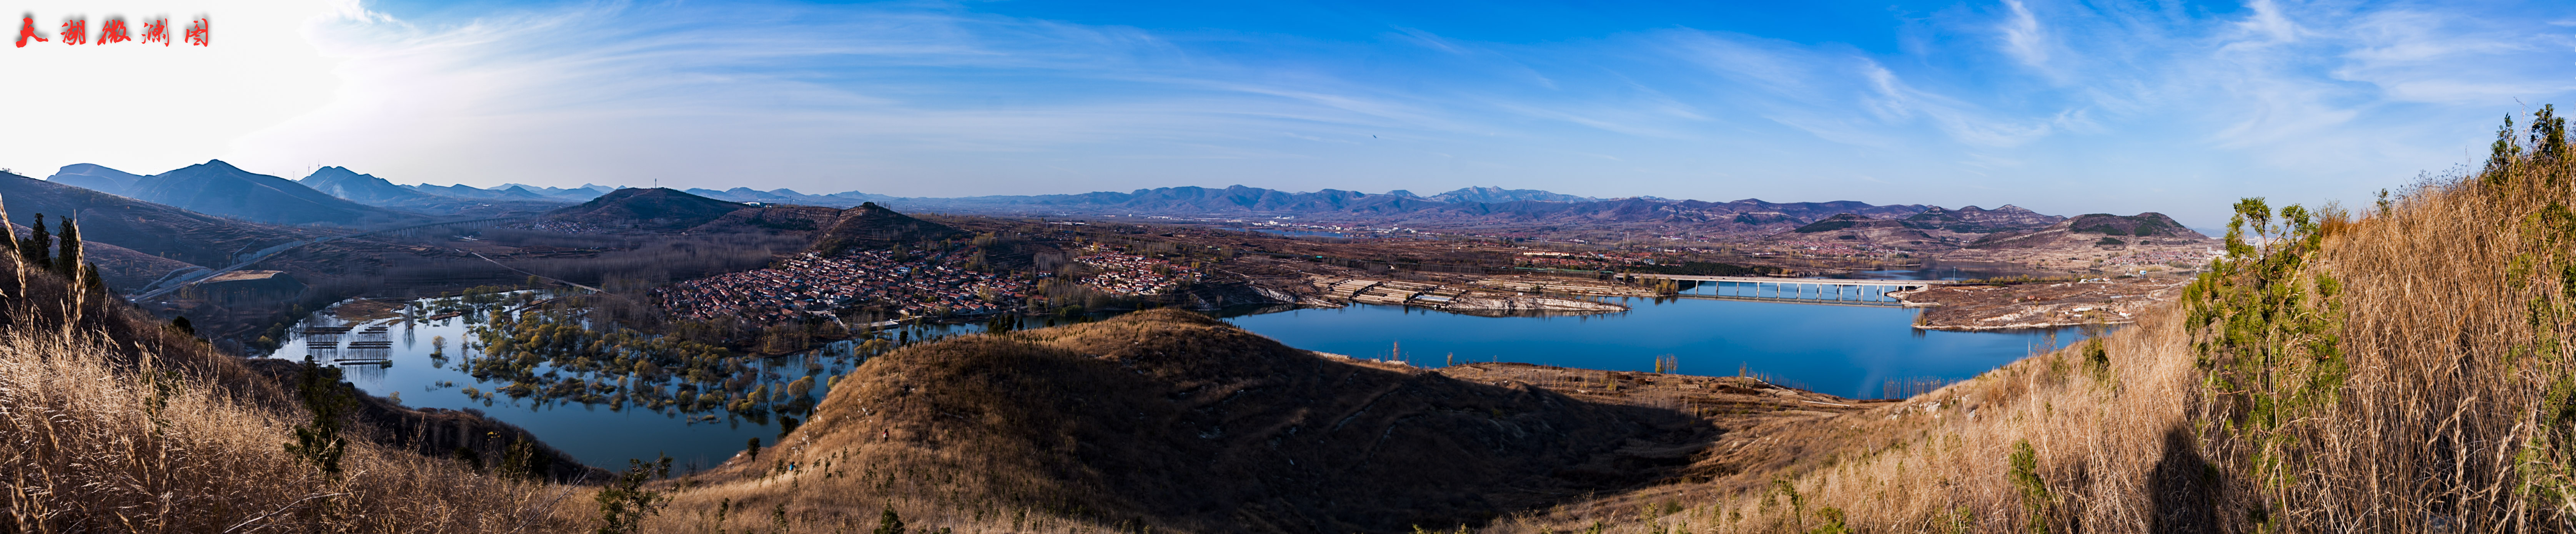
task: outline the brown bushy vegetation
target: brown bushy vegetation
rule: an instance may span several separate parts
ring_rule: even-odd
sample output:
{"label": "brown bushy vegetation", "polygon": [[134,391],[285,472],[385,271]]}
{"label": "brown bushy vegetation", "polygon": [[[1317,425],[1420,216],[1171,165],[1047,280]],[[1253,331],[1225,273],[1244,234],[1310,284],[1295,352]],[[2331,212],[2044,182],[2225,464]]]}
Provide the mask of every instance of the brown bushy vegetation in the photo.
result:
{"label": "brown bushy vegetation", "polygon": [[357,429],[332,433],[340,421],[315,419],[301,395],[252,370],[181,327],[156,320],[71,277],[94,276],[94,270],[61,273],[24,264],[15,251],[0,250],[0,500],[0,532],[436,532],[567,531],[583,525],[561,500],[587,490],[478,473],[458,462],[373,445]]}
{"label": "brown bushy vegetation", "polygon": [[2258,198],[2237,204],[2226,255],[2179,302],[2116,334],[2031,358],[1892,407],[1844,416],[1806,432],[1846,438],[1838,448],[1810,452],[1826,461],[1620,495],[1493,530],[1532,531],[1611,525],[1610,531],[1765,532],[2512,532],[2576,530],[2576,311],[2576,153],[2566,141],[2564,121],[2544,106],[2529,131],[2501,130],[2491,160],[2475,175],[2420,185],[2356,217],[2339,208],[2270,207]]}

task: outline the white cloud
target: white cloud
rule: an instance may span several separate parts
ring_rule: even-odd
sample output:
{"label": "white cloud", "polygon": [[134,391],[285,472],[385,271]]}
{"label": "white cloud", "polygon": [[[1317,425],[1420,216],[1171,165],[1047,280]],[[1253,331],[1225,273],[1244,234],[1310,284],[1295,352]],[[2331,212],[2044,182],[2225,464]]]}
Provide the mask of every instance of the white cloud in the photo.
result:
{"label": "white cloud", "polygon": [[[24,48],[0,43],[0,74],[11,81],[0,85],[0,99],[13,104],[0,135],[0,165],[41,178],[70,163],[95,162],[138,172],[157,172],[202,162],[221,153],[231,139],[320,106],[331,98],[335,81],[329,73],[337,61],[322,55],[303,38],[305,22],[345,6],[318,0],[206,1],[135,0],[114,2],[109,10],[97,2],[39,1],[17,4],[9,15],[32,15],[51,42],[31,42]],[[135,42],[65,46],[58,35],[63,19],[78,16],[87,21],[86,38],[100,31],[109,17],[122,16],[136,35],[145,20],[167,17],[173,43],[166,45]],[[191,46],[184,42],[184,28],[200,14],[210,22],[211,46]],[[291,166],[256,169],[284,173]],[[20,20],[9,20],[12,38]]]}
{"label": "white cloud", "polygon": [[[151,173],[219,156],[264,172],[292,175],[313,164],[345,165],[402,182],[642,183],[934,195],[1101,190],[1224,182],[1292,188],[1582,187],[1595,196],[1810,199],[1847,194],[1822,184],[1874,176],[1873,201],[1955,203],[1958,187],[1992,187],[2034,196],[2001,201],[2078,212],[2220,210],[2231,197],[2364,191],[2461,160],[2499,113],[2576,93],[2576,41],[2546,5],[2517,12],[2263,1],[2218,15],[2179,5],[2017,0],[1925,18],[1899,51],[1669,27],[1540,42],[1481,42],[1395,24],[1353,42],[1078,24],[981,13],[1010,6],[603,3],[492,12],[471,20],[403,20],[345,1],[289,0],[206,6],[228,25],[215,48],[0,49],[0,69],[40,83],[0,86],[13,101],[59,103],[26,111],[28,127],[0,131],[0,167],[42,168],[83,161]],[[2168,195],[2102,195],[2079,180],[2156,183]],[[43,18],[87,5],[58,1],[32,8]],[[200,9],[175,3],[136,0],[134,9]]]}
{"label": "white cloud", "polygon": [[2040,22],[2021,0],[2004,0],[2010,12],[2010,17],[2002,23],[1999,29],[2005,37],[2006,52],[2027,66],[2044,70],[2048,68],[2049,55]]}

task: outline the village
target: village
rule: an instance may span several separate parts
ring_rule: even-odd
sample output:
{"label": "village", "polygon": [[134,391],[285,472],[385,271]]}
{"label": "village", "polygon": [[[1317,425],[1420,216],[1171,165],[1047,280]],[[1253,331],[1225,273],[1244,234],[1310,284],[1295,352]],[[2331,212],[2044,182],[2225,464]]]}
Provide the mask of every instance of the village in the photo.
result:
{"label": "village", "polygon": [[1124,295],[1158,295],[1180,283],[1198,281],[1199,275],[1196,269],[1157,259],[1104,251],[1096,251],[1079,257],[1075,261],[1100,270],[1097,274],[1081,278],[1078,282],[1101,290]]}
{"label": "village", "polygon": [[[1001,313],[1023,305],[1031,298],[1029,282],[959,266],[972,252],[962,249],[943,251],[863,251],[830,258],[811,252],[779,259],[771,268],[732,273],[676,283],[652,291],[652,300],[672,316],[700,320],[727,318],[758,324],[775,324],[797,320],[829,318],[851,309],[878,308],[905,317],[979,316]],[[1181,284],[1199,280],[1198,269],[1157,259],[1099,250],[1074,259],[1092,270],[1075,282],[1104,292],[1130,296],[1158,296]],[[1052,275],[1041,273],[1033,276],[1043,279]]]}
{"label": "village", "polygon": [[993,274],[967,270],[954,265],[961,251],[899,253],[876,249],[828,258],[810,252],[780,259],[772,268],[732,273],[678,283],[652,291],[654,301],[673,316],[704,320],[726,317],[762,324],[773,324],[795,319],[830,317],[841,310],[884,305],[905,316],[986,315],[1000,312],[1025,299],[1024,285]]}

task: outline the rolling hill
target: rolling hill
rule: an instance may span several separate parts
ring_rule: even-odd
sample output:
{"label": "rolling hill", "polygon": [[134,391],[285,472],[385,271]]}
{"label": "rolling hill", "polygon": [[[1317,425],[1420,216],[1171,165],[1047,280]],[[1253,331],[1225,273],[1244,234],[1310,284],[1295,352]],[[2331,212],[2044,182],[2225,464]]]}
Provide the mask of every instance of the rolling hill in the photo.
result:
{"label": "rolling hill", "polygon": [[98,191],[11,174],[0,174],[0,202],[5,202],[10,223],[23,227],[32,223],[34,214],[45,213],[54,221],[67,214],[77,214],[85,240],[119,246],[144,254],[199,265],[222,265],[239,253],[286,241],[318,236],[325,232],[228,219]]}
{"label": "rolling hill", "polygon": [[2206,244],[2209,238],[2185,227],[2163,214],[2151,212],[2135,215],[2088,214],[2064,220],[2042,228],[1999,232],[1987,235],[1966,246],[1973,249],[2036,248],[2067,248],[2094,244],[2183,245]]}
{"label": "rolling hill", "polygon": [[2040,214],[2024,208],[2008,204],[1992,210],[1988,210],[1973,206],[1952,210],[1941,208],[1936,206],[1904,219],[1906,225],[1914,228],[1968,234],[1983,234],[2040,228],[2064,220],[2064,217]]}
{"label": "rolling hill", "polygon": [[847,250],[883,247],[896,244],[908,244],[963,235],[963,231],[941,224],[920,220],[871,203],[864,203],[856,207],[841,211],[822,234],[817,236],[813,249],[825,255],[835,255]]}
{"label": "rolling hill", "polygon": [[[1402,366],[1361,363],[1295,349],[1214,319],[1176,310],[1152,310],[1087,324],[990,336],[972,336],[904,349],[871,359],[832,390],[810,420],[755,459],[742,457],[709,474],[707,487],[682,494],[673,509],[709,509],[719,502],[757,510],[782,509],[813,524],[833,515],[872,515],[879,506],[903,507],[919,521],[932,509],[958,523],[998,526],[1054,514],[1132,532],[1399,532],[1411,526],[1474,523],[1591,491],[1654,479],[1723,432],[1675,411],[1590,402],[1524,383],[1485,383]],[[1009,531],[1062,531],[1035,525]],[[800,466],[792,479],[779,467]]]}
{"label": "rolling hill", "polygon": [[47,181],[119,195],[132,196],[136,185],[144,177],[99,165],[82,163],[65,166],[55,174],[47,177]]}
{"label": "rolling hill", "polygon": [[356,173],[344,167],[328,166],[316,170],[297,182],[308,187],[343,199],[382,207],[387,205],[431,200],[438,197],[400,186],[372,175]]}
{"label": "rolling hill", "polygon": [[[1947,243],[1964,243],[1988,233],[2037,229],[2065,219],[2009,205],[1991,210],[1971,206],[1955,210],[1923,205],[1879,205],[1850,201],[1777,203],[1754,199],[1718,202],[1640,197],[1601,199],[1536,190],[1471,187],[1425,197],[1402,191],[1377,194],[1328,189],[1311,192],[1292,192],[1236,185],[1222,188],[1170,187],[1118,192],[1042,195],[1004,195],[944,198],[884,196],[853,191],[823,195],[807,194],[784,188],[763,191],[741,186],[725,190],[689,189],[684,192],[716,200],[846,208],[865,203],[909,211],[1010,216],[1160,216],[1194,218],[1294,218],[1306,221],[1460,230],[1652,229],[1719,237],[1759,237],[1778,233],[1846,213],[1881,219],[1898,219]],[[545,198],[547,194],[579,193],[582,187],[556,193],[459,187],[413,186],[420,191],[488,199],[515,192],[518,199]]]}
{"label": "rolling hill", "polygon": [[496,190],[481,189],[461,184],[446,186],[438,186],[426,184],[405,187],[421,192],[435,195],[467,199],[536,202],[560,202],[566,200],[533,193],[521,188],[512,188]]}
{"label": "rolling hill", "polygon": [[88,185],[110,188],[97,190],[196,212],[256,222],[289,225],[323,224],[350,227],[421,221],[425,219],[416,214],[357,203],[328,194],[287,179],[245,171],[219,160],[152,175],[139,177],[97,165],[83,164],[68,166],[55,175],[66,185]]}
{"label": "rolling hill", "polygon": [[1522,189],[1505,189],[1497,187],[1467,187],[1427,197],[1428,200],[1450,203],[1497,203],[1523,201],[1568,202],[1585,202],[1600,201],[1598,198],[1561,194],[1542,190]]}
{"label": "rolling hill", "polygon": [[789,204],[846,208],[853,207],[873,199],[859,196],[823,195],[812,195],[800,193],[791,189],[781,188],[768,191],[760,191],[745,187],[737,187],[721,191],[699,188],[686,190],[687,192],[711,198],[741,202],[755,202],[779,204]]}
{"label": "rolling hill", "polygon": [[561,207],[571,202],[523,192],[494,194],[486,197],[463,198],[427,192],[442,189],[405,187],[371,175],[357,173],[343,167],[330,166],[319,169],[297,182],[319,191],[344,199],[372,206],[439,215],[468,216],[497,216],[517,212],[537,212]]}
{"label": "rolling hill", "polygon": [[544,217],[553,220],[595,225],[610,228],[625,228],[655,230],[682,230],[706,224],[746,206],[740,203],[707,198],[667,188],[627,188],[607,193],[584,203],[547,212]]}

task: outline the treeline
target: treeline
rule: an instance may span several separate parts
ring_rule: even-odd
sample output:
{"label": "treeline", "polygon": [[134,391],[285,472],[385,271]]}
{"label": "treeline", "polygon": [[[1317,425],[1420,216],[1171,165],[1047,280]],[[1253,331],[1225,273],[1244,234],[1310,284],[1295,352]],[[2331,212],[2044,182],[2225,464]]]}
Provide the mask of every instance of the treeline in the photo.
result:
{"label": "treeline", "polygon": [[519,283],[529,273],[585,285],[606,286],[615,283],[662,283],[765,267],[774,257],[803,249],[808,244],[804,237],[761,233],[638,236],[575,234],[505,229],[485,230],[482,240],[506,246],[566,249],[556,253],[525,254],[494,258],[507,266],[469,255],[405,258],[385,268],[378,285],[400,296],[417,297],[479,285]]}

